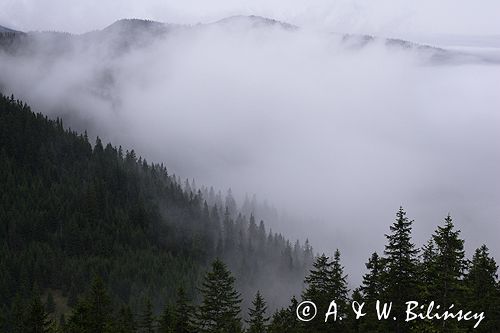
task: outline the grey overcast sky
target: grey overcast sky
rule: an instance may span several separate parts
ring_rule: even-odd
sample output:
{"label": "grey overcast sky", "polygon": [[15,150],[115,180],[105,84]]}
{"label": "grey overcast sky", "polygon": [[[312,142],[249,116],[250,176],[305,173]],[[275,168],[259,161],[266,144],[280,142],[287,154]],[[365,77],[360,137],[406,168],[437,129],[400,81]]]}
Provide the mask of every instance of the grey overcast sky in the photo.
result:
{"label": "grey overcast sky", "polygon": [[311,0],[184,0],[87,0],[83,1],[69,0],[0,0],[0,24],[23,30],[58,30],[79,33],[103,27],[120,18],[139,18],[156,20],[164,22],[187,23],[207,22],[231,15],[260,15],[286,21],[303,26],[339,31],[385,35],[406,36],[435,34],[484,35],[500,35],[500,1],[496,0]]}

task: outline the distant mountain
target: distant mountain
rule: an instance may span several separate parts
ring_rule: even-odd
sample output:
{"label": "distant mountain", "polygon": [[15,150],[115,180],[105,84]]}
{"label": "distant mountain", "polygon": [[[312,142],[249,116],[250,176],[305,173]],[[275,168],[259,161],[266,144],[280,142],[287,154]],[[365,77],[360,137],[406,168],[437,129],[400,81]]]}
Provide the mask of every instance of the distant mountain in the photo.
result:
{"label": "distant mountain", "polygon": [[14,30],[0,25],[0,33],[19,33],[19,31]]}
{"label": "distant mountain", "polygon": [[[0,49],[16,55],[25,54],[43,56],[43,54],[53,57],[54,55],[80,48],[88,49],[94,47],[104,50],[111,56],[119,56],[135,48],[146,46],[167,35],[172,32],[204,29],[206,27],[213,26],[250,29],[265,29],[269,28],[280,29],[292,32],[300,30],[300,27],[284,22],[260,16],[240,16],[229,17],[210,23],[193,25],[179,25],[139,19],[121,19],[102,29],[93,31],[78,35],[56,32],[30,32],[25,34],[11,29],[0,26],[0,42]],[[356,49],[365,47],[373,43],[382,42],[386,47],[403,50],[420,52],[425,58],[434,63],[440,63],[450,61],[461,62],[476,61],[491,62],[491,59],[455,50],[449,50],[441,48],[399,39],[390,39],[367,35],[332,33],[332,36],[340,37],[343,45],[347,48]]]}
{"label": "distant mountain", "polygon": [[214,25],[221,25],[225,24],[229,25],[238,24],[244,24],[254,28],[261,27],[268,27],[273,26],[283,28],[289,30],[294,30],[299,29],[299,27],[288,23],[260,16],[250,15],[251,16],[237,15],[222,19],[211,24]]}

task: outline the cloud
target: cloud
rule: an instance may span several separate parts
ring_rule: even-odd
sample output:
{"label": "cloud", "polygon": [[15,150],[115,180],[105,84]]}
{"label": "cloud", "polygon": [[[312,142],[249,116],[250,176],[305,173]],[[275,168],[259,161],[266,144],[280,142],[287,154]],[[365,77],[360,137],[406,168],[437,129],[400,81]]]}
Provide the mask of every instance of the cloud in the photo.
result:
{"label": "cloud", "polygon": [[4,0],[0,14],[0,24],[7,25],[23,30],[59,30],[80,33],[106,26],[110,22],[123,18],[140,18],[157,20],[165,22],[188,23],[208,22],[232,15],[257,15],[271,17],[300,25],[330,30],[357,33],[367,33],[392,36],[403,36],[442,33],[440,34],[464,34],[469,35],[500,34],[500,23],[497,16],[500,11],[500,3],[495,0],[443,0],[439,1],[429,0],[414,1],[410,0],[317,0],[313,1],[299,0],[216,0],[208,2],[201,0],[147,0],[143,1],[123,0],[100,0],[74,1],[48,0],[44,1],[26,0]]}
{"label": "cloud", "polygon": [[360,48],[344,42],[342,36],[303,30],[287,30],[278,25],[259,24],[259,19],[235,18],[223,24],[178,28],[139,47],[119,49],[106,38],[74,37],[67,48],[54,56],[52,51],[57,39],[43,41],[35,54],[11,57],[2,54],[0,63],[1,83],[7,91],[25,99],[37,110],[54,115],[63,115],[67,125],[81,129],[87,127],[92,133],[139,151],[150,160],[166,162],[170,170],[184,177],[195,177],[198,183],[213,184],[221,188],[232,187],[236,193],[257,193],[297,218],[272,227],[294,237],[311,239],[317,250],[330,251],[338,247],[343,251],[346,266],[357,283],[370,252],[383,249],[384,237],[399,205],[407,207],[409,217],[416,219],[415,234],[417,243],[421,245],[450,211],[466,239],[469,249],[486,242],[497,255],[500,251],[496,236],[500,231],[496,222],[500,212],[499,143],[500,66],[478,62],[435,64],[424,50],[389,47],[380,39]]}

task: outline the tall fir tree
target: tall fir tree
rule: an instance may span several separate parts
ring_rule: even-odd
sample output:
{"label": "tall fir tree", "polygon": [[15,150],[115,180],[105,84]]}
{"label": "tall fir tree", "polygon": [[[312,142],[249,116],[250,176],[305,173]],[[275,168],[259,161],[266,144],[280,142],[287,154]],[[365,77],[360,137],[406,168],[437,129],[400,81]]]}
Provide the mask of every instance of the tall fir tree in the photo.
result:
{"label": "tall fir tree", "polygon": [[380,299],[384,292],[384,288],[382,280],[383,269],[382,257],[381,259],[377,252],[374,252],[371,256],[366,264],[368,271],[363,277],[362,284],[359,291],[361,292],[362,299],[365,304],[364,308],[367,314],[359,319],[359,329],[363,332],[376,332],[382,329],[384,325],[378,319],[375,312],[376,306],[376,301]]}
{"label": "tall fir tree", "polygon": [[203,298],[197,317],[197,331],[201,333],[210,333],[214,332],[223,333],[238,333],[242,331],[241,322],[241,318],[239,317],[241,300],[240,295],[235,289],[234,285],[235,280],[231,273],[223,262],[217,259],[213,262],[211,271],[207,272],[204,278],[200,291]]}
{"label": "tall fir tree", "polygon": [[115,327],[116,333],[135,333],[137,328],[136,325],[135,321],[134,316],[129,306],[128,305],[126,306],[122,306],[119,311],[117,316],[116,325]]}
{"label": "tall fir tree", "polygon": [[177,299],[175,304],[174,313],[174,333],[189,333],[193,332],[193,323],[192,325],[194,311],[194,307],[191,305],[189,300],[183,287],[179,287],[177,291]]}
{"label": "tall fir tree", "polygon": [[302,324],[298,319],[296,313],[298,305],[297,300],[294,295],[291,299],[290,304],[288,308],[283,308],[275,312],[272,317],[271,322],[268,328],[268,333],[281,333],[283,332],[292,333],[313,332],[309,326],[306,331]]}
{"label": "tall fir tree", "polygon": [[153,312],[153,307],[150,299],[148,298],[145,302],[143,311],[140,318],[139,327],[141,333],[153,333],[155,330],[155,320]]}
{"label": "tall fir tree", "polygon": [[247,333],[266,333],[267,331],[268,322],[270,318],[266,316],[267,307],[266,303],[264,299],[260,293],[260,291],[257,291],[256,295],[252,303],[252,307],[249,310],[249,318],[247,321],[248,325]]}
{"label": "tall fir tree", "polygon": [[67,330],[71,333],[107,333],[112,331],[113,323],[113,310],[110,298],[104,283],[100,277],[96,276],[93,281],[88,295],[83,299],[78,302],[67,324]]}
{"label": "tall fir tree", "polygon": [[416,299],[418,282],[417,273],[417,266],[418,262],[417,257],[418,252],[411,240],[412,222],[406,217],[406,213],[401,206],[396,215],[396,220],[390,227],[391,234],[386,235],[388,243],[385,247],[383,262],[385,268],[382,277],[382,282],[386,286],[383,297],[387,301],[392,303],[391,317],[395,316],[397,320],[388,319],[391,323],[392,329],[395,333],[402,333],[409,332],[411,327],[411,323],[405,322],[405,303],[409,300]]}
{"label": "tall fir tree", "polygon": [[166,304],[158,320],[158,332],[161,333],[172,333],[174,332],[175,322],[176,320],[174,307],[170,304]]}
{"label": "tall fir tree", "polygon": [[478,333],[487,332],[500,332],[500,301],[499,284],[497,272],[498,268],[496,261],[490,256],[489,251],[485,244],[476,250],[473,256],[469,271],[465,278],[467,290],[467,306],[476,311],[484,311],[486,319],[473,331]]}
{"label": "tall fir tree", "polygon": [[[344,273],[340,260],[340,252],[336,249],[332,262],[324,254],[318,257],[314,263],[309,275],[304,279],[307,286],[303,294],[303,299],[309,301],[313,301],[317,307],[318,315],[312,321],[308,323],[308,328],[316,332],[328,332],[333,329],[338,330],[342,330],[346,325],[339,319],[343,317],[344,323],[346,318],[348,303],[348,296],[347,277]],[[337,308],[337,320],[334,320],[333,316],[329,317],[327,322],[325,322],[325,314],[329,311],[332,300],[336,302]]]}
{"label": "tall fir tree", "polygon": [[47,333],[51,332],[52,328],[52,323],[47,312],[46,311],[44,306],[40,299],[40,297],[36,291],[29,306],[28,311],[26,317],[24,328],[26,333]]}
{"label": "tall fir tree", "polygon": [[440,292],[434,296],[436,301],[443,307],[447,307],[451,304],[460,305],[458,304],[463,295],[462,281],[466,266],[464,246],[464,241],[459,238],[460,231],[455,229],[450,214],[445,219],[444,225],[438,227],[433,237],[436,246],[437,254],[435,258],[437,271],[436,278],[436,290]]}

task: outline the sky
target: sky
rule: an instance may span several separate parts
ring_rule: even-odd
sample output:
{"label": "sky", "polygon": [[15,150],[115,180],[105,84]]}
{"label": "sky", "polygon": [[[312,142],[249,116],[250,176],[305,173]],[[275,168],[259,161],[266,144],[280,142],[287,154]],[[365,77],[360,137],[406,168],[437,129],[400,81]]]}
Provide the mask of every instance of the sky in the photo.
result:
{"label": "sky", "polygon": [[199,22],[205,23],[233,15],[259,15],[285,21],[302,26],[333,31],[356,33],[365,33],[389,36],[425,36],[437,34],[468,35],[500,35],[500,21],[497,16],[500,11],[500,2],[496,0],[419,0],[277,0],[179,0],[88,0],[84,1],[70,0],[1,0],[0,24],[23,30],[57,30],[75,33],[80,33],[104,27],[121,18],[139,18],[156,20],[164,22],[195,24]]}
{"label": "sky", "polygon": [[[450,212],[465,238],[468,254],[485,242],[499,258],[500,170],[500,96],[497,91],[500,84],[500,23],[495,14],[500,12],[499,1],[357,1],[210,1],[17,1],[2,0],[0,24],[22,30],[62,30],[76,33],[103,28],[118,18],[135,17],[178,23],[211,22],[230,15],[257,14],[307,27],[296,32],[273,27],[254,29],[247,19],[234,19],[225,24],[182,30],[119,56],[97,44],[48,58],[43,48],[51,49],[51,42],[44,39],[40,53],[15,58],[0,54],[0,86],[31,104],[35,110],[54,116],[63,114],[66,125],[100,135],[106,141],[133,148],[150,161],[165,162],[172,172],[223,189],[230,187],[238,195],[255,193],[296,218],[283,225],[273,225],[273,229],[295,238],[309,238],[316,250],[331,253],[338,247],[344,255],[345,267],[356,284],[372,251],[381,251],[397,210],[401,204],[415,221],[414,232],[416,245],[421,246]],[[477,58],[464,62],[431,63],[424,52],[386,47],[382,40],[361,48],[345,46],[338,35],[326,34],[327,30],[407,37],[420,41],[433,40],[454,50],[493,57],[497,62],[486,63]]]}

